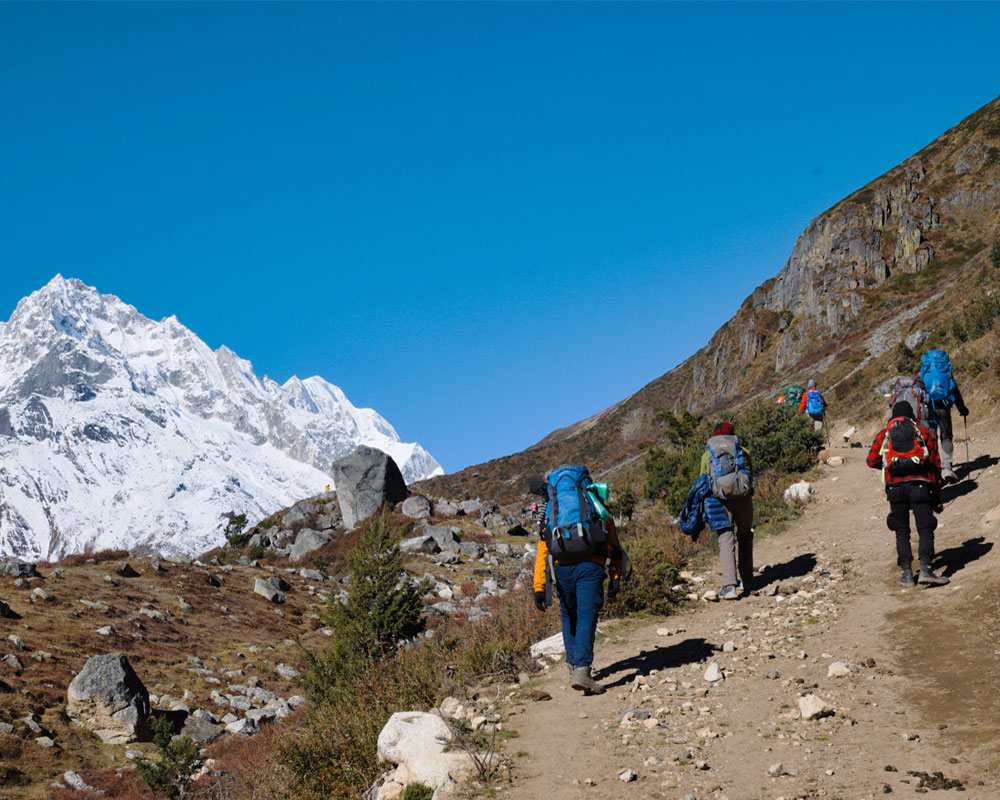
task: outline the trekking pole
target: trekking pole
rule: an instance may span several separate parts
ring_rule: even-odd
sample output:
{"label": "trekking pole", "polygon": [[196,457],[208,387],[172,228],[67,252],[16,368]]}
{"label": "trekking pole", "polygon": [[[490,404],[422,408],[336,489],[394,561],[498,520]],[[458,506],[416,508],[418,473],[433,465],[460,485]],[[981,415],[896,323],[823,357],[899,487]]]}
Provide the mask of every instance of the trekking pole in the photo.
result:
{"label": "trekking pole", "polygon": [[967,466],[970,462],[969,451],[969,438],[967,424],[967,417],[963,415],[963,421],[965,432],[965,443],[967,459],[966,460]]}
{"label": "trekking pole", "polygon": [[827,420],[824,414],[823,420],[824,428],[827,442],[826,443],[827,448],[832,447],[832,442],[829,431]]}

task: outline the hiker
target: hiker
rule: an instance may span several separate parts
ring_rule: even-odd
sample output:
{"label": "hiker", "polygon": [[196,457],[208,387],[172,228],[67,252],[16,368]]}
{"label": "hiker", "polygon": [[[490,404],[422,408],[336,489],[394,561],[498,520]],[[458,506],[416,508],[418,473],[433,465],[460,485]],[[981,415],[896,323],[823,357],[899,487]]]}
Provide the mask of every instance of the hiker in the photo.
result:
{"label": "hiker", "polygon": [[816,387],[815,380],[809,379],[806,390],[802,395],[799,406],[798,414],[807,413],[813,421],[814,425],[814,430],[819,431],[823,429],[826,402],[822,395]]}
{"label": "hiker", "polygon": [[918,556],[920,567],[917,582],[929,585],[945,585],[950,580],[931,571],[934,554],[934,531],[938,523],[933,513],[942,509],[940,500],[941,464],[936,442],[931,431],[915,422],[913,411],[907,402],[899,402],[892,408],[892,418],[876,436],[866,460],[868,467],[882,470],[886,494],[890,509],[886,520],[887,526],[896,535],[897,563],[901,570],[898,584],[905,587],[914,587],[909,515],[912,510],[918,537]]}
{"label": "hiker", "polygon": [[545,560],[551,555],[556,591],[559,596],[563,638],[571,687],[590,695],[603,693],[605,689],[592,676],[593,653],[598,614],[603,604],[605,575],[609,578],[608,596],[610,600],[617,594],[622,574],[622,554],[613,520],[596,497],[597,485],[592,483],[586,467],[566,466],[552,471],[545,480],[548,502],[535,561],[533,589],[536,608],[543,612],[546,607],[546,590],[549,574]]}
{"label": "hiker", "polygon": [[719,598],[725,600],[736,600],[740,596],[739,583],[745,596],[753,590],[753,489],[750,456],[740,444],[733,423],[721,422],[715,428],[702,456],[700,473],[708,478],[712,495],[719,500],[726,514],[728,524],[717,528],[710,505],[706,505],[705,514],[711,528],[717,532],[723,585]]}
{"label": "hiker", "polygon": [[957,482],[957,476],[953,469],[953,429],[951,411],[952,404],[965,420],[969,413],[953,375],[952,368],[948,354],[942,350],[930,350],[923,355],[919,377],[925,388],[932,414],[932,423],[936,429],[940,454],[943,480],[947,482]]}

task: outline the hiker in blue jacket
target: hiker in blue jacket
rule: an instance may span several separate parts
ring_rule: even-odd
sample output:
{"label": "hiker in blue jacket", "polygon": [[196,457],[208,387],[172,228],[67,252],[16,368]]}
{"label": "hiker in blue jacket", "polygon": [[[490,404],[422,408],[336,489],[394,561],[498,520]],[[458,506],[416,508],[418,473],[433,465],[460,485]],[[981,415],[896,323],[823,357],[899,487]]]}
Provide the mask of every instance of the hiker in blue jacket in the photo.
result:
{"label": "hiker in blue jacket", "polygon": [[[725,527],[719,529],[712,525],[712,529],[717,531],[723,582],[723,588],[719,596],[722,600],[736,600],[740,596],[737,583],[742,583],[743,594],[748,595],[753,589],[753,521],[752,480],[745,496],[730,496],[717,501],[722,505],[727,518]],[[722,422],[715,427],[710,443],[717,437],[729,437],[737,443],[734,426],[729,422]],[[713,455],[707,447],[701,459],[701,474],[708,476]],[[742,446],[738,445],[746,464],[746,472],[750,474],[749,454]]]}

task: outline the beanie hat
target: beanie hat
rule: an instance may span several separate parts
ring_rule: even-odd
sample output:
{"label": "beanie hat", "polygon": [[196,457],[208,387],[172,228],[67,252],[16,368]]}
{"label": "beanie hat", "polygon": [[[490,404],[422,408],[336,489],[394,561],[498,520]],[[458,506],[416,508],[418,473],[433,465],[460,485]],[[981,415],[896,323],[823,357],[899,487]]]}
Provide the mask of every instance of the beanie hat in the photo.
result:
{"label": "beanie hat", "polygon": [[897,402],[892,408],[892,418],[901,417],[905,417],[910,419],[914,419],[914,414],[911,405],[906,402]]}
{"label": "beanie hat", "polygon": [[811,389],[816,388],[816,384],[814,379],[810,379],[807,384],[807,388]]}
{"label": "beanie hat", "polygon": [[720,422],[714,429],[713,435],[734,435],[735,430],[734,425],[730,422]]}

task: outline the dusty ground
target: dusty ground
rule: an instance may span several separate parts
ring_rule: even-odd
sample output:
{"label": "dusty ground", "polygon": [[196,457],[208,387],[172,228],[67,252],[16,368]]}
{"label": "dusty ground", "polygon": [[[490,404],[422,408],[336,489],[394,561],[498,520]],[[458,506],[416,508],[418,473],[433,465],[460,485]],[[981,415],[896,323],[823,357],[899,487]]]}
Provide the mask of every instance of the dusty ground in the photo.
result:
{"label": "dusty ground", "polygon": [[[995,577],[1000,549],[994,546],[1000,522],[999,440],[973,429],[972,463],[960,471],[964,481],[947,489],[937,537],[938,565],[953,582],[945,588],[898,588],[894,540],[885,527],[886,504],[878,474],[864,466],[865,450],[837,448],[848,460],[842,467],[825,467],[810,509],[783,534],[758,541],[755,554],[763,591],[737,602],[701,603],[679,616],[636,624],[603,624],[608,636],[598,647],[598,676],[610,690],[603,696],[585,697],[567,687],[564,665],[556,664],[539,684],[553,699],[512,708],[507,722],[520,733],[505,749],[514,765],[514,780],[502,795],[526,800],[574,798],[817,798],[911,797],[928,791],[910,771],[936,773],[963,782],[965,798],[1000,798],[1000,605]],[[835,715],[811,722],[800,718],[798,700],[811,691],[835,708]],[[700,590],[720,587],[716,565],[706,565]],[[711,663],[721,666],[726,679],[710,684],[703,676]],[[828,677],[828,665],[840,661],[851,669],[846,677]],[[619,778],[626,769],[637,773],[632,783]],[[955,446],[964,458],[964,442]]]}

